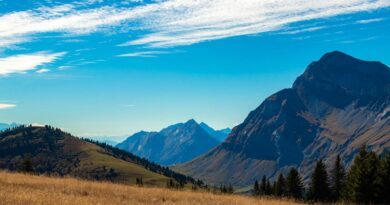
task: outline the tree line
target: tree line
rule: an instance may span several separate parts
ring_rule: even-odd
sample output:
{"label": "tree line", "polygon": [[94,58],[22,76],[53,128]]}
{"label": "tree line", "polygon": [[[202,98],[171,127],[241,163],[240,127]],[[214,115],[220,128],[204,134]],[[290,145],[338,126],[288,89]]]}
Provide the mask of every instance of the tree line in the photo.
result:
{"label": "tree line", "polygon": [[139,157],[133,154],[110,145],[93,140],[84,138],[80,138],[83,140],[87,142],[95,144],[101,147],[111,154],[115,157],[126,161],[130,161],[136,164],[140,165],[149,170],[153,172],[158,173],[171,178],[175,179],[178,183],[179,184],[185,184],[189,183],[194,184],[200,187],[204,185],[204,182],[200,180],[195,180],[194,178],[175,172],[169,168],[150,161],[148,159]]}
{"label": "tree line", "polygon": [[305,187],[302,179],[297,169],[293,168],[289,171],[287,177],[280,173],[275,181],[271,184],[270,180],[264,175],[261,182],[255,181],[253,188],[253,194],[256,196],[263,196],[284,197],[305,200],[309,202],[323,202],[327,203],[336,202],[349,202],[361,204],[390,204],[390,152],[380,157],[375,152],[369,151],[363,146],[347,172],[339,155],[332,166],[329,170],[322,160],[317,161],[312,174],[309,186]]}

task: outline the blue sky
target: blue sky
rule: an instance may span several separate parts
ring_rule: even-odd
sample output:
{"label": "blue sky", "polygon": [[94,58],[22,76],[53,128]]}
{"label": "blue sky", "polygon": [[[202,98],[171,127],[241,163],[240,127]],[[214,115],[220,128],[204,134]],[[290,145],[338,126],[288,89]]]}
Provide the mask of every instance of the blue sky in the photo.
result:
{"label": "blue sky", "polygon": [[390,0],[331,0],[327,1],[291,0],[276,1],[272,0],[200,0],[196,1],[180,0],[151,1],[133,0],[116,1],[110,0],[61,1],[55,0],[0,0],[0,122],[51,124],[80,136],[124,136],[140,130],[158,130],[170,124],[194,118],[198,121],[203,121],[216,128],[232,127],[244,120],[248,112],[256,108],[266,97],[283,88],[289,87],[298,75],[302,73],[307,65],[328,51],[339,50],[362,59],[381,61],[390,66]]}

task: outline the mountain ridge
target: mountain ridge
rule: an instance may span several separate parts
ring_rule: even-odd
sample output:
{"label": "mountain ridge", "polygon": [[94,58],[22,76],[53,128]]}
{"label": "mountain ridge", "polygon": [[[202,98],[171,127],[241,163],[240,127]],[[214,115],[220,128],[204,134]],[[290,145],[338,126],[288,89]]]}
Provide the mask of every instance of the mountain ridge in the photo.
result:
{"label": "mountain ridge", "polygon": [[0,132],[0,168],[14,171],[18,171],[22,170],[26,160],[30,161],[34,173],[64,176],[71,176],[84,179],[111,181],[121,183],[135,184],[137,178],[142,178],[145,184],[163,186],[172,178],[183,183],[194,182],[193,179],[174,172],[167,168],[148,161],[126,152],[115,148],[103,143],[99,143],[88,139],[80,139],[58,129],[48,126],[21,126]]}
{"label": "mountain ridge", "polygon": [[326,159],[324,163],[331,163],[335,158],[337,154],[341,154],[345,164],[349,165],[358,148],[364,144],[376,152],[381,153],[390,148],[390,121],[389,117],[390,107],[390,70],[386,65],[376,62],[359,60],[343,53],[336,51],[325,54],[317,61],[310,63],[302,75],[298,77],[291,88],[287,88],[275,93],[263,101],[259,107],[249,113],[244,122],[234,128],[226,140],[220,145],[204,155],[195,159],[190,162],[176,166],[175,170],[203,179],[207,182],[216,184],[227,182],[240,186],[246,186],[266,175],[271,178],[280,172],[284,173],[291,167],[298,167],[307,181],[312,167],[318,159]]}
{"label": "mountain ridge", "polygon": [[209,130],[207,130],[193,119],[191,119],[183,123],[179,123],[171,125],[157,132],[149,132],[141,131],[136,133],[117,145],[118,148],[125,150],[160,164],[167,165],[171,165],[188,161],[208,151],[220,143],[215,133],[226,136],[227,135],[214,130],[203,122]]}

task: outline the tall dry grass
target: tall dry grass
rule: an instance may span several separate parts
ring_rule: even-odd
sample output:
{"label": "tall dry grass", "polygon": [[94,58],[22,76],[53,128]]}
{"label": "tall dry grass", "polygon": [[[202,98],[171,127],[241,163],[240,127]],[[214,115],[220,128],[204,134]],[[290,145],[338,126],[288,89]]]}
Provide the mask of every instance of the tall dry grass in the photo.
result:
{"label": "tall dry grass", "polygon": [[29,204],[34,205],[90,205],[108,205],[113,204],[117,205],[126,204],[126,205],[133,204],[149,204],[153,205],[166,204],[203,205],[209,205],[213,204],[220,205],[253,205],[257,204],[272,205],[287,205],[298,204],[294,202],[268,199],[260,199],[249,197],[234,195],[218,195],[210,193],[206,193],[186,191],[178,191],[161,188],[156,188],[140,187],[98,182],[91,182],[68,178],[57,178],[19,174],[14,173],[0,172],[0,204],[21,205]]}

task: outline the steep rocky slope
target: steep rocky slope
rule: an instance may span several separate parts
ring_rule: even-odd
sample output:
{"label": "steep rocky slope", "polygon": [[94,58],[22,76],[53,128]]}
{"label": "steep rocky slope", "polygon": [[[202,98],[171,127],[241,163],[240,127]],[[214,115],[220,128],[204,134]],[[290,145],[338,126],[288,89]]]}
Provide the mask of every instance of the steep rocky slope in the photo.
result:
{"label": "steep rocky slope", "polygon": [[270,177],[275,176],[279,171],[285,172],[291,167],[298,167],[306,180],[309,175],[316,160],[323,159],[330,164],[339,153],[346,164],[350,164],[358,149],[365,144],[371,149],[379,153],[390,148],[390,69],[384,64],[377,62],[362,61],[340,52],[335,51],[324,55],[321,59],[309,65],[306,70],[294,83],[292,88],[282,90],[267,98],[260,106],[250,113],[243,123],[235,127],[229,136],[222,144],[206,154],[190,162],[174,167],[179,171],[205,180],[210,183],[231,183],[241,186],[252,184],[255,179],[260,179],[264,174]]}

